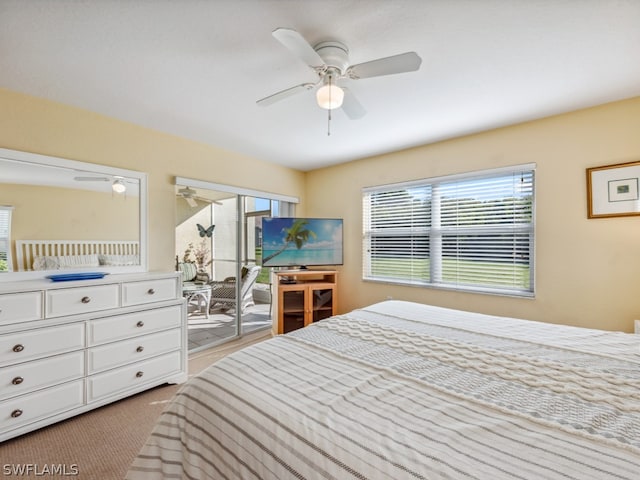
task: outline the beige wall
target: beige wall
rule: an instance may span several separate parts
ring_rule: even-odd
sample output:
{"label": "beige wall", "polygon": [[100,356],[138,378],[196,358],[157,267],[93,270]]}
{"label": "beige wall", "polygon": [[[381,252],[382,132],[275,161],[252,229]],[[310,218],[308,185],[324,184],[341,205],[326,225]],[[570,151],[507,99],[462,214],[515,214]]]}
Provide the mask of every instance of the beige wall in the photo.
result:
{"label": "beige wall", "polygon": [[[300,197],[302,201],[298,214],[345,218],[345,266],[341,267],[339,307],[343,311],[391,297],[481,312],[614,330],[632,331],[634,318],[640,318],[639,274],[640,268],[640,217],[586,219],[586,167],[640,160],[640,98],[625,101],[359,161],[313,172],[303,173],[82,110],[0,89],[0,147],[149,172],[149,207],[150,269],[173,270],[176,208],[172,179],[176,175]],[[373,185],[530,162],[537,163],[537,217],[536,298],[532,300],[362,282],[361,277],[361,187]]]}
{"label": "beige wall", "polygon": [[[307,214],[311,216],[343,216],[345,221],[345,265],[341,269],[339,307],[342,312],[391,297],[443,306],[550,322],[613,330],[633,331],[633,318],[640,318],[640,217],[587,219],[585,168],[640,160],[640,98],[629,100],[403,151],[310,172],[306,178]],[[361,237],[361,187],[517,164],[537,163],[536,234],[536,298],[531,300],[412,287],[402,287],[361,281]]]}
{"label": "beige wall", "polygon": [[218,148],[162,133],[72,107],[0,89],[0,147],[140,171],[148,173],[149,207],[149,265],[151,270],[173,270],[175,260],[175,212],[174,175],[298,197],[304,202],[304,173],[226,151]]}

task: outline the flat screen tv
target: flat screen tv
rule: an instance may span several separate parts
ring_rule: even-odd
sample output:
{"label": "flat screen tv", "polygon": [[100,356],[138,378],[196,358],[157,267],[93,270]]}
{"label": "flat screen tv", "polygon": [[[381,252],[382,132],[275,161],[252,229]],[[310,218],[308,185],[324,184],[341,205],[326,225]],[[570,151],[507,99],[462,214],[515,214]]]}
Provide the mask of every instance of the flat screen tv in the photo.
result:
{"label": "flat screen tv", "polygon": [[343,219],[275,217],[262,217],[262,267],[280,267],[305,268],[311,266],[330,266],[343,264]]}

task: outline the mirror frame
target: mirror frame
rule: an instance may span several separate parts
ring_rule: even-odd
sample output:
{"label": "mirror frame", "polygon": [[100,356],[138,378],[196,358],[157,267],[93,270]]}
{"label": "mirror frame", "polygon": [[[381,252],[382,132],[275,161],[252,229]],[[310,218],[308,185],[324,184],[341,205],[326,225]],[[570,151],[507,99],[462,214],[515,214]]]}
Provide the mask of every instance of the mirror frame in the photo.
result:
{"label": "mirror frame", "polygon": [[[129,266],[103,266],[96,269],[109,274],[148,272],[148,198],[147,173],[102,165],[34,153],[0,148],[0,157],[14,161],[21,161],[43,166],[82,170],[83,172],[107,175],[115,175],[137,179],[139,183],[139,248],[140,264]],[[16,271],[0,273],[0,283],[24,280],[42,279],[47,275],[61,273],[61,270],[39,270],[26,272]],[[64,269],[65,273],[70,273],[87,270],[70,269]]]}

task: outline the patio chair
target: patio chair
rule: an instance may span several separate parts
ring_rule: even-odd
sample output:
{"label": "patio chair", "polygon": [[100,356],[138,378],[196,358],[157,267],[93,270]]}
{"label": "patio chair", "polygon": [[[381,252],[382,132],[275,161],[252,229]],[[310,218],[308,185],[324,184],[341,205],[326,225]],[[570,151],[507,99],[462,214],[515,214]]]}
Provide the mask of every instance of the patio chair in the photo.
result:
{"label": "patio chair", "polygon": [[[209,282],[211,288],[210,311],[217,308],[225,310],[231,309],[236,307],[236,277],[228,277],[221,281],[215,281]],[[242,270],[240,290],[240,298],[241,300],[240,309],[241,314],[246,307],[253,304],[252,289],[262,267],[254,265],[252,266],[243,266]]]}

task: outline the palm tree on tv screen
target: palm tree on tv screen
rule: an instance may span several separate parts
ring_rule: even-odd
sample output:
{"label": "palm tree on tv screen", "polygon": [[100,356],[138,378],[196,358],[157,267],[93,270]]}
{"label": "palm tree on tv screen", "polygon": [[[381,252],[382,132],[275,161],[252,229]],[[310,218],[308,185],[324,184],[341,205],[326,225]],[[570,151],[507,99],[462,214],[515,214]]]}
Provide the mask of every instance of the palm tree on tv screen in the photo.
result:
{"label": "palm tree on tv screen", "polygon": [[310,237],[316,238],[316,233],[304,227],[308,224],[308,221],[304,219],[296,219],[290,228],[282,228],[285,235],[283,239],[284,245],[280,250],[263,259],[263,264],[264,264],[283,252],[293,244],[299,249],[306,243],[308,242]]}

